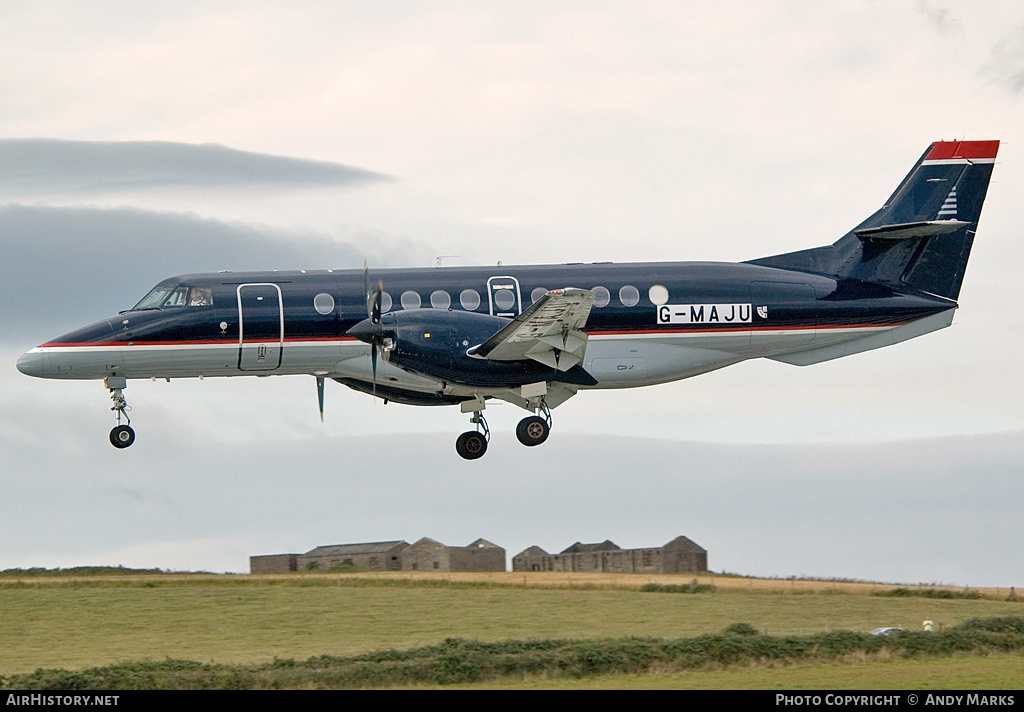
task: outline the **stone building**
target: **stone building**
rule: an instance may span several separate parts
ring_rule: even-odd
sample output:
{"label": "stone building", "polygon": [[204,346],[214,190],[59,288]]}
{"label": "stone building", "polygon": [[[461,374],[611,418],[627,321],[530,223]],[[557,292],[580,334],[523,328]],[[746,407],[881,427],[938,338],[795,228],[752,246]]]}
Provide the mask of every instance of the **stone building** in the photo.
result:
{"label": "stone building", "polygon": [[297,571],[297,564],[298,554],[280,554],[278,555],[259,555],[250,557],[250,574],[256,574],[285,573]]}
{"label": "stone building", "polygon": [[624,550],[610,541],[594,544],[576,543],[558,554],[549,554],[538,546],[533,546],[513,557],[513,571],[561,571],[658,574],[667,573],[696,573],[708,570],[706,550],[684,536],[679,536],[662,547]]}
{"label": "stone building", "polygon": [[400,554],[402,550],[410,545],[404,541],[390,541],[326,546],[318,547],[304,554],[259,555],[250,557],[250,574],[277,573],[285,573],[310,570],[317,571],[346,570],[358,569],[367,570],[401,570]]}
{"label": "stone building", "polygon": [[405,571],[506,571],[506,553],[504,549],[484,539],[479,539],[464,547],[446,546],[434,540],[425,537],[403,550],[401,568]]}
{"label": "stone building", "polygon": [[411,571],[506,571],[506,553],[504,549],[484,539],[478,539],[465,547],[450,547],[428,538],[423,538],[411,545],[404,541],[394,541],[320,546],[304,554],[259,555],[250,557],[250,574],[285,573],[299,571],[344,571],[348,570]]}
{"label": "stone building", "polygon": [[299,556],[297,562],[298,570],[316,570],[323,571],[352,569],[367,570],[396,571],[402,569],[401,554],[410,545],[404,541],[377,542],[321,546]]}

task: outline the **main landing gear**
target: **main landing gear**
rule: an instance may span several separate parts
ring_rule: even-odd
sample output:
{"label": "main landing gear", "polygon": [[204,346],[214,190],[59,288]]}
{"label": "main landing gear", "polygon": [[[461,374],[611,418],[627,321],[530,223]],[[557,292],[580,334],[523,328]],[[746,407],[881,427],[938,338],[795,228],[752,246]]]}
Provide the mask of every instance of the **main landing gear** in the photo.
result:
{"label": "main landing gear", "polygon": [[550,411],[544,403],[538,408],[539,415],[529,416],[521,420],[517,426],[516,433],[518,440],[527,447],[532,447],[543,443],[549,435],[551,424],[551,418]]}
{"label": "main landing gear", "polygon": [[[130,424],[130,419],[127,414],[130,409],[123,394],[123,389],[127,386],[126,379],[111,377],[104,382],[110,393],[113,404],[111,410],[116,412],[117,424],[110,432],[109,438],[112,445],[120,450],[132,445],[135,440],[135,433]],[[122,416],[127,424],[121,424]]]}
{"label": "main landing gear", "polygon": [[[474,460],[483,456],[486,452],[490,438],[490,431],[482,412],[485,405],[482,397],[463,403],[463,412],[473,412],[470,422],[476,425],[476,429],[462,433],[456,440],[456,451],[463,459]],[[516,429],[517,438],[525,446],[531,447],[542,444],[548,437],[552,422],[549,408],[541,401],[536,408],[537,415],[529,416],[520,421]]]}
{"label": "main landing gear", "polygon": [[470,422],[476,425],[476,430],[464,432],[457,438],[456,445],[457,453],[463,458],[469,460],[477,459],[483,456],[486,452],[490,436],[490,431],[482,412],[478,410],[473,412]]}

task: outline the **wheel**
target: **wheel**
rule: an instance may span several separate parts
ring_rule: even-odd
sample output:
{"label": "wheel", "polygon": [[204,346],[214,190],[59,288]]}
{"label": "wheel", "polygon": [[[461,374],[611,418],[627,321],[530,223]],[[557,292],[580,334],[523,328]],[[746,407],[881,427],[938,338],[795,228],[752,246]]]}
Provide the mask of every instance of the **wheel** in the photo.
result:
{"label": "wheel", "polygon": [[123,449],[132,445],[135,440],[135,431],[129,426],[125,425],[121,425],[111,429],[109,438],[112,445],[119,449]]}
{"label": "wheel", "polygon": [[529,447],[535,446],[544,442],[548,437],[550,430],[546,420],[537,416],[532,416],[522,419],[517,427],[516,432],[517,437],[522,444]]}
{"label": "wheel", "polygon": [[463,458],[469,460],[477,459],[485,454],[488,444],[486,438],[480,433],[476,431],[467,431],[460,435],[456,442],[456,449],[458,454]]}

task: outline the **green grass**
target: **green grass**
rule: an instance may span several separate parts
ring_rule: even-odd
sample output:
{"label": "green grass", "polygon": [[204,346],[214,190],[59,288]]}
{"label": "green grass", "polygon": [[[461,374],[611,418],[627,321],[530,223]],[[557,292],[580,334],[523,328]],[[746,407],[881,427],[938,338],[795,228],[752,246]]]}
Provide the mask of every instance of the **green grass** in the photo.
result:
{"label": "green grass", "polygon": [[543,676],[549,679],[592,677],[613,674],[637,674],[742,668],[761,668],[863,660],[895,660],[950,657],[957,655],[1019,654],[1024,648],[1024,616],[970,620],[941,632],[906,632],[896,636],[875,636],[864,632],[838,631],[805,636],[770,636],[754,634],[742,627],[743,634],[725,633],[675,639],[635,638],[485,642],[449,639],[435,645],[408,650],[383,650],[356,656],[317,656],[304,660],[278,659],[259,665],[207,664],[186,660],[132,662],[81,670],[43,669],[0,682],[2,688],[49,690],[190,689],[339,689],[417,684],[457,685],[475,682]]}
{"label": "green grass", "polygon": [[888,590],[875,592],[873,595],[886,597],[915,597],[949,599],[979,599],[983,597],[980,592],[972,589],[955,590],[928,588],[921,588],[915,589],[904,587],[899,587]]}
{"label": "green grass", "polygon": [[[531,677],[511,678],[454,686],[445,686],[445,689],[567,689],[590,690],[773,690],[1020,690],[1024,667],[1024,656],[1017,654],[966,656],[934,659],[839,663],[770,667],[735,667],[727,669],[655,674],[622,674],[598,676],[580,679]],[[429,689],[443,686],[416,686]]]}
{"label": "green grass", "polygon": [[1021,605],[1003,601],[885,597],[847,594],[791,595],[720,589],[713,594],[655,595],[628,590],[519,588],[476,584],[377,582],[345,576],[314,578],[298,576],[281,580],[240,577],[184,577],[168,575],[92,582],[42,580],[31,583],[0,582],[0,674],[26,673],[39,668],[81,668],[134,660],[175,658],[227,664],[265,663],[276,657],[302,659],[320,655],[350,656],[382,649],[406,649],[435,644],[450,637],[481,641],[640,637],[677,638],[718,632],[733,622],[744,621],[763,633],[803,635],[838,629],[866,631],[883,625],[919,630],[924,619],[948,627],[974,617],[1021,615]]}

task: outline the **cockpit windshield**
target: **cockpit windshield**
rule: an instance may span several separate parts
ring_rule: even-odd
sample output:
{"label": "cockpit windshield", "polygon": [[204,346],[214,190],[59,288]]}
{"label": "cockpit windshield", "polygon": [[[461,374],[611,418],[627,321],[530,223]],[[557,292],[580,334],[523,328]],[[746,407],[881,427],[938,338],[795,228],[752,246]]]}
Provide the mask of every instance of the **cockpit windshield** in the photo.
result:
{"label": "cockpit windshield", "polygon": [[170,286],[158,285],[133,307],[133,310],[158,309],[168,307],[200,307],[213,305],[212,289],[208,287]]}

